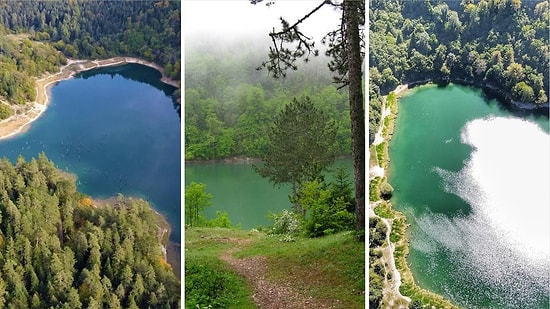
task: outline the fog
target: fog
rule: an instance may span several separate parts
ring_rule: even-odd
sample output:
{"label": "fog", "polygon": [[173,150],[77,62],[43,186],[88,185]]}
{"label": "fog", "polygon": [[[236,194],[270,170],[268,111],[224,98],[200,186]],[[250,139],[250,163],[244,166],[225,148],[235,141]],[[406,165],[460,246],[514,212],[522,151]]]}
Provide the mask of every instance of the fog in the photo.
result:
{"label": "fog", "polygon": [[[247,0],[212,1],[184,0],[182,4],[183,18],[183,38],[185,49],[189,51],[202,46],[214,44],[218,47],[237,45],[269,46],[272,42],[268,34],[274,27],[277,31],[281,29],[280,17],[284,18],[292,25],[320,4],[322,0],[293,1],[289,0],[278,0],[272,5],[268,7],[264,2],[254,5]],[[319,42],[318,48],[321,48],[320,40],[326,33],[339,27],[341,11],[330,6],[325,5],[299,26],[301,32]]]}

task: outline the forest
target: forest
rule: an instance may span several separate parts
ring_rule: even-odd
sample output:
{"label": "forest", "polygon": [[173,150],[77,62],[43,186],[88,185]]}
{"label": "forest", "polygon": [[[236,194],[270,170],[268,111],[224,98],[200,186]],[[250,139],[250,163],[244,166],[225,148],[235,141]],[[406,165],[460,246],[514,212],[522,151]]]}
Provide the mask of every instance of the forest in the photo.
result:
{"label": "forest", "polygon": [[[35,100],[35,84],[33,78],[47,72],[53,72],[58,71],[59,66],[66,63],[66,58],[51,46],[46,44],[30,40],[27,35],[17,35],[11,34],[4,26],[0,25],[0,98],[5,98],[8,103],[19,105]],[[0,120],[9,117],[12,113],[12,109],[4,104],[0,105]]]}
{"label": "forest", "polygon": [[0,119],[5,119],[22,109],[25,103],[35,100],[36,92],[34,79],[48,73],[54,73],[59,71],[60,66],[67,63],[67,58],[90,59],[100,59],[121,56],[132,56],[156,63],[162,67],[165,75],[175,80],[180,80],[181,60],[180,3],[175,1],[109,1],[105,2],[91,1],[0,1],[0,104]]}
{"label": "forest", "polygon": [[0,24],[17,33],[30,33],[32,39],[37,41],[48,42],[61,51],[69,58],[108,58],[116,56],[133,56],[157,63],[165,69],[165,74],[173,79],[179,80],[180,76],[181,40],[180,26],[181,10],[179,1],[84,1],[0,1]]}
{"label": "forest", "polygon": [[185,90],[185,160],[206,160],[236,157],[261,157],[266,153],[268,145],[267,135],[272,126],[276,116],[292,99],[309,97],[315,106],[330,116],[331,121],[335,122],[337,129],[337,155],[349,155],[351,151],[349,104],[347,91],[339,90],[332,82],[332,77],[326,68],[326,59],[314,59],[299,70],[291,72],[283,79],[274,79],[265,72],[254,69],[262,63],[265,50],[260,47],[234,47],[221,52],[214,52],[212,47],[207,53],[204,49],[186,51]]}
{"label": "forest", "polygon": [[459,1],[425,0],[372,0],[369,9],[370,18],[369,37],[370,41],[369,66],[369,145],[374,139],[374,134],[379,125],[381,112],[381,96],[386,95],[399,84],[412,83],[427,80],[464,82],[493,90],[509,100],[541,104],[548,103],[549,83],[549,23],[550,17],[548,1],[494,0],[465,0]]}
{"label": "forest", "polygon": [[159,237],[159,218],[145,201],[119,196],[106,206],[77,191],[74,176],[61,171],[42,153],[38,158],[27,161],[21,156],[14,165],[6,158],[0,160],[0,264],[2,268],[0,275],[0,307],[19,308],[172,308],[178,307],[180,296],[180,284],[163,257]]}

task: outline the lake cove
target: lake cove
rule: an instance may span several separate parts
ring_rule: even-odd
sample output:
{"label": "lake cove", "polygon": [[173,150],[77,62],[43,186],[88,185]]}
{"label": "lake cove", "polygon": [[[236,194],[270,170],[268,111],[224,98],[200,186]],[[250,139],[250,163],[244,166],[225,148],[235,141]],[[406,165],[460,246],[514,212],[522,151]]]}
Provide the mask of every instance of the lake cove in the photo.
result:
{"label": "lake cove", "polygon": [[[203,163],[185,163],[185,185],[195,182],[206,183],[205,191],[213,195],[211,206],[206,208],[203,213],[207,220],[213,219],[216,215],[216,211],[226,211],[233,225],[241,224],[242,229],[247,229],[270,226],[273,222],[268,218],[269,213],[278,213],[284,209],[291,209],[291,204],[288,197],[291,193],[290,185],[284,185],[279,188],[260,176],[254,171],[251,163],[241,163],[207,162]],[[344,165],[349,181],[353,182],[353,171],[351,159],[337,160],[331,168],[333,169],[340,165]],[[333,179],[327,176],[327,182]]]}
{"label": "lake cove", "polygon": [[171,95],[175,88],[160,82],[160,73],[152,68],[137,64],[129,64],[120,66],[100,68],[78,74],[72,79],[61,81],[50,89],[50,103],[42,116],[32,123],[28,131],[12,138],[0,141],[0,157],[8,157],[13,163],[21,153],[27,161],[43,152],[60,168],[76,175],[78,190],[95,198],[107,198],[121,193],[126,196],[142,197],[166,218],[172,227],[171,240],[180,244],[181,166],[181,125],[178,113],[179,105],[172,100]]}
{"label": "lake cove", "polygon": [[416,282],[422,287],[442,295],[463,308],[549,308],[550,232],[548,221],[550,214],[550,168],[549,164],[550,150],[549,122],[547,115],[526,114],[518,115],[505,109],[495,100],[487,99],[479,89],[451,84],[446,87],[428,85],[414,88],[399,99],[399,112],[389,150],[390,159],[389,181],[394,188],[392,203],[396,209],[405,213],[410,227],[410,253],[408,261]]}

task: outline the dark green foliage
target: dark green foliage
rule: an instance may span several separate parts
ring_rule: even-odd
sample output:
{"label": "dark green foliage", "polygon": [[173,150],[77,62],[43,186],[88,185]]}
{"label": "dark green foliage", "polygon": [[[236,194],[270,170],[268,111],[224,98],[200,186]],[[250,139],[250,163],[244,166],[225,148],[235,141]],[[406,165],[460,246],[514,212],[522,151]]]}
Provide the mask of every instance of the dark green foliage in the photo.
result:
{"label": "dark green foliage", "polygon": [[245,293],[242,280],[232,272],[226,270],[217,265],[210,263],[199,264],[197,263],[186,263],[185,268],[185,308],[193,309],[198,308],[231,308],[235,303],[236,295]]}
{"label": "dark green foliage", "polygon": [[303,212],[300,204],[295,202],[297,192],[303,183],[317,179],[325,169],[333,163],[335,158],[335,150],[336,130],[334,122],[321,110],[317,108],[309,98],[308,96],[301,100],[293,99],[291,103],[286,105],[283,111],[278,114],[268,135],[267,151],[262,157],[262,165],[253,167],[261,176],[268,179],[275,185],[290,183],[293,189],[291,199],[294,203],[297,212]]}
{"label": "dark green foliage", "polygon": [[382,297],[382,293],[384,285],[383,277],[375,273],[371,267],[369,270],[369,304],[368,308],[380,308]]}
{"label": "dark green foliage", "polygon": [[353,230],[355,219],[354,213],[347,210],[347,203],[344,196],[336,196],[335,192],[327,188],[327,185],[317,180],[304,183],[298,194],[297,202],[305,211],[304,221],[303,224],[305,233],[310,237],[317,237],[327,235],[346,230]]}
{"label": "dark green foliage", "polygon": [[350,125],[348,95],[331,84],[329,74],[323,74],[313,62],[308,69],[290,74],[283,80],[274,80],[250,67],[252,63],[260,62],[259,46],[218,53],[211,48],[207,50],[193,50],[186,53],[185,98],[185,159],[190,160],[205,160],[238,156],[259,158],[267,153],[267,137],[275,117],[294,97],[302,99],[308,95],[319,110],[323,110],[337,125],[335,151],[342,156],[351,154]]}
{"label": "dark green foliage", "polygon": [[0,264],[2,268],[0,275],[0,303],[8,307],[19,308],[41,308],[132,307],[176,308],[179,303],[180,285],[163,258],[157,234],[158,230],[157,217],[146,202],[120,196],[111,205],[97,206],[87,197],[77,192],[74,179],[55,168],[54,164],[43,153],[38,158],[27,162],[20,156],[14,166],[8,159],[0,159]]}
{"label": "dark green foliage", "polygon": [[410,309],[419,309],[423,308],[422,305],[421,301],[417,300],[413,300],[410,304]]}
{"label": "dark green foliage", "polygon": [[345,167],[341,165],[337,167],[335,176],[335,180],[330,184],[331,195],[331,199],[334,204],[340,198],[346,206],[346,210],[351,213],[355,213],[355,200],[353,195],[352,184],[349,180],[349,175],[345,171]]}
{"label": "dark green foliage", "polygon": [[[379,123],[380,96],[387,94],[398,84],[427,80],[450,79],[496,88],[503,95],[518,101],[541,103],[548,102],[549,84],[549,16],[548,1],[484,1],[418,1],[376,0],[370,2],[370,69],[369,102],[370,106],[369,123],[372,128],[377,128]],[[369,144],[374,139],[369,135]]]}
{"label": "dark green foliage", "polygon": [[380,189],[380,195],[383,199],[388,200],[392,197],[393,193],[393,187],[387,182],[385,181],[381,184]]}
{"label": "dark green foliage", "polygon": [[[58,71],[59,65],[67,63],[65,57],[52,47],[48,45],[32,41],[24,35],[10,35],[1,23],[0,25],[0,98],[10,103],[23,104],[34,100],[36,95],[33,77],[38,76],[46,72],[54,72]],[[2,104],[0,119],[9,117],[10,110]]]}
{"label": "dark green foliage", "polygon": [[138,1],[109,1],[103,2],[78,0],[76,1],[42,1],[38,2],[30,1],[5,1],[0,4],[0,23],[10,30],[26,33],[30,32],[34,33],[34,39],[48,41],[52,43],[68,57],[73,58],[107,58],[115,56],[133,56],[145,59],[156,63],[165,69],[165,74],[174,79],[180,79],[180,43],[181,39],[180,26],[181,13],[179,1],[158,1],[154,0]]}
{"label": "dark green foliage", "polygon": [[377,217],[369,217],[369,227],[370,231],[369,240],[369,248],[375,248],[383,245],[386,240],[387,228],[383,221]]}

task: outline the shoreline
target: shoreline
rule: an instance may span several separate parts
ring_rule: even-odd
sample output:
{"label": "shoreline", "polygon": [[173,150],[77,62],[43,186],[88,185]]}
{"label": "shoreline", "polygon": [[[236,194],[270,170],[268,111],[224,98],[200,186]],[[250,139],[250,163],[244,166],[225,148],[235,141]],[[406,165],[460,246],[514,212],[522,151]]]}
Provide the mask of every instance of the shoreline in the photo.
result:
{"label": "shoreline", "polygon": [[[160,245],[164,261],[168,263],[170,266],[177,279],[181,281],[181,243],[170,240],[170,235],[172,232],[172,227],[164,216],[154,208],[151,204],[147,203],[155,215],[157,220],[157,239]],[[91,198],[94,207],[103,207],[107,206],[112,207],[117,207],[118,202],[121,195],[113,196],[106,198]],[[142,199],[138,197],[124,196],[124,198],[135,199]]]}
{"label": "shoreline", "polygon": [[[405,215],[395,209],[390,201],[380,198],[375,201],[369,199],[369,217],[379,217],[387,227],[387,245],[380,248],[386,253],[385,260],[392,275],[393,280],[386,280],[382,294],[382,300],[387,304],[399,304],[406,302],[408,307],[414,300],[422,300],[424,305],[428,304],[428,308],[448,308],[453,309],[458,307],[442,296],[417,285],[407,261],[410,243],[407,219]],[[413,84],[405,84],[399,85],[387,95],[383,97],[383,115],[377,135],[377,143],[369,144],[369,157],[374,149],[375,158],[369,158],[369,188],[371,181],[375,181],[379,189],[380,183],[388,179],[388,170],[390,161],[388,147],[393,135],[395,123],[398,113],[398,98],[410,87],[426,84],[430,80],[426,80]],[[391,234],[395,237],[395,242],[391,240]],[[385,209],[376,210],[383,205]]]}
{"label": "shoreline", "polygon": [[173,80],[164,75],[164,69],[157,64],[133,57],[116,57],[112,58],[99,60],[87,60],[67,59],[67,64],[60,67],[59,71],[55,73],[49,73],[35,79],[36,85],[36,97],[33,102],[29,102],[24,106],[13,106],[1,100],[1,104],[5,104],[15,109],[15,114],[0,122],[0,141],[6,139],[14,137],[27,131],[32,123],[40,117],[46,110],[50,100],[49,96],[51,86],[61,81],[69,79],[82,72],[103,67],[115,66],[133,63],[140,64],[155,69],[161,73],[161,82],[167,84],[176,88],[180,88],[179,81]]}
{"label": "shoreline", "polygon": [[467,86],[472,86],[481,89],[486,94],[493,96],[498,99],[501,105],[507,108],[514,108],[523,111],[529,111],[548,110],[550,107],[550,101],[538,104],[534,102],[523,102],[514,100],[510,94],[499,88],[491,84],[483,82],[476,82],[476,81],[463,78],[449,78],[445,79],[441,78],[429,78],[422,80],[414,81],[398,85],[394,90],[389,92],[398,95],[407,90],[416,87],[432,83],[436,85],[443,85],[445,86],[450,83]]}
{"label": "shoreline", "polygon": [[[185,164],[196,165],[214,163],[242,164],[253,164],[262,162],[261,158],[254,157],[238,156],[233,156],[231,157],[211,159],[200,160],[194,159],[185,159]],[[347,159],[351,159],[351,155],[340,155],[342,156],[337,156],[334,163],[338,160]]]}

